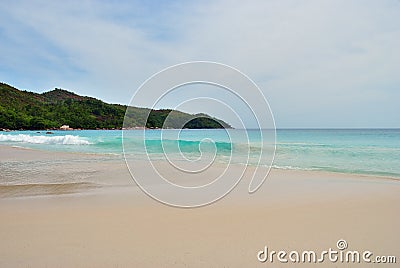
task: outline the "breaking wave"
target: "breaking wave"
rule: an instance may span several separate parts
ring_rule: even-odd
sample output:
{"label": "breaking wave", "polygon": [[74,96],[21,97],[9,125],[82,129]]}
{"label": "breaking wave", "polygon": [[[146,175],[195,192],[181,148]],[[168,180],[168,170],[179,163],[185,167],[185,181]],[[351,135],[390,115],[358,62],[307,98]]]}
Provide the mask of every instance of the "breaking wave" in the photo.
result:
{"label": "breaking wave", "polygon": [[90,142],[78,136],[71,135],[59,136],[36,136],[23,134],[13,135],[4,134],[0,134],[0,142],[16,142],[36,144],[49,144],[72,145],[87,145],[91,144]]}

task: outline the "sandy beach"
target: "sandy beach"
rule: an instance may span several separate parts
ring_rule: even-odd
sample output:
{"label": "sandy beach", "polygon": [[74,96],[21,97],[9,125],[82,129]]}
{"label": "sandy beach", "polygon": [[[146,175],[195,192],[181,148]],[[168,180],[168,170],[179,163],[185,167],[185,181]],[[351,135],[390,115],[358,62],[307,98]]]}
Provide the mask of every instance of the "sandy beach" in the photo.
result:
{"label": "sandy beach", "polygon": [[[309,171],[278,170],[273,169],[265,184],[255,194],[249,195],[247,189],[249,179],[246,175],[234,191],[218,202],[208,206],[194,209],[182,209],[170,207],[155,201],[146,195],[135,185],[122,159],[116,158],[101,163],[95,162],[96,156],[62,153],[55,153],[2,146],[0,150],[0,178],[5,181],[12,163],[27,164],[33,162],[63,160],[53,167],[43,166],[43,173],[17,174],[17,176],[43,176],[43,182],[26,186],[4,185],[0,187],[0,267],[294,267],[365,267],[366,263],[356,264],[325,261],[321,263],[282,263],[278,261],[261,263],[257,258],[258,252],[267,246],[271,250],[299,251],[312,250],[319,252],[332,248],[337,250],[337,241],[343,239],[347,242],[349,250],[370,251],[376,256],[397,256],[398,263],[400,254],[398,225],[400,227],[400,184],[398,180],[389,178]],[[73,172],[86,171],[87,178],[85,183],[66,183],[56,179],[69,176]],[[366,267],[397,267],[399,264],[385,264],[369,263]],[[83,156],[87,161],[73,161]],[[141,168],[139,160],[136,167]],[[57,182],[51,183],[50,178]]]}
{"label": "sandy beach", "polygon": [[0,268],[251,268],[255,267],[274,268],[400,268],[400,0],[350,1],[113,1],[109,0],[69,1],[2,1],[0,16]]}

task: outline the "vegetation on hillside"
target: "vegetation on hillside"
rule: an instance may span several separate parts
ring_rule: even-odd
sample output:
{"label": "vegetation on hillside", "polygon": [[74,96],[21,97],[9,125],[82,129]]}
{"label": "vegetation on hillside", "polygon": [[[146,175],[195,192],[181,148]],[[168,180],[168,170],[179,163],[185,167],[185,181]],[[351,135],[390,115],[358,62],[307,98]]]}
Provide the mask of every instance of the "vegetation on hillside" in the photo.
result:
{"label": "vegetation on hillside", "polygon": [[[57,89],[41,94],[25,91],[21,91],[4,83],[0,83],[0,129],[57,129],[62,125],[68,125],[72,128],[91,129],[115,129],[123,127],[123,122],[127,106],[116,104],[109,104],[95,98],[80,96],[74,93],[61,89]],[[125,126],[131,127],[166,128],[230,128],[230,125],[222,121],[204,114],[192,115],[178,111],[166,110],[150,110],[146,108],[129,107]]]}

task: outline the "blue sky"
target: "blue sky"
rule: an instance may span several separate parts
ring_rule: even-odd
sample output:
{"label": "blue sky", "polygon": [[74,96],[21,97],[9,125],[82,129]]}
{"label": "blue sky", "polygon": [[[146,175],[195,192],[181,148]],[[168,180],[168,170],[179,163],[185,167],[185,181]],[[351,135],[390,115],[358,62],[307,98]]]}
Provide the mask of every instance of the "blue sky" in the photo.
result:
{"label": "blue sky", "polygon": [[[57,87],[63,88],[85,95],[93,96],[109,102],[127,104],[134,92],[147,78],[164,68],[178,63],[195,60],[215,61],[230,65],[244,72],[256,82],[268,99],[278,127],[400,127],[400,1],[394,0],[370,1],[322,1],[318,0],[298,1],[221,1],[67,1],[8,1],[2,5],[0,12],[0,80],[19,88],[39,92],[47,91]],[[221,118],[225,114],[203,106],[188,107],[188,112],[208,112]]]}

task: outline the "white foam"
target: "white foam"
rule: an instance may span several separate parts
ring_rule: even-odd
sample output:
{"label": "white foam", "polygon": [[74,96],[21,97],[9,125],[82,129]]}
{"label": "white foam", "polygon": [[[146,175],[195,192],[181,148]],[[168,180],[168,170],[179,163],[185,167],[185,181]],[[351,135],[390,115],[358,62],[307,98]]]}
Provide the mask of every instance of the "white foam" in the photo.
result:
{"label": "white foam", "polygon": [[23,134],[13,135],[5,134],[7,135],[1,134],[0,135],[0,142],[18,142],[36,144],[50,144],[73,145],[87,145],[91,144],[90,142],[78,136],[69,135],[61,136],[35,136]]}
{"label": "white foam", "polygon": [[285,170],[302,170],[306,171],[319,170],[318,168],[305,168],[292,166],[288,165],[284,166],[272,165],[273,168]]}

